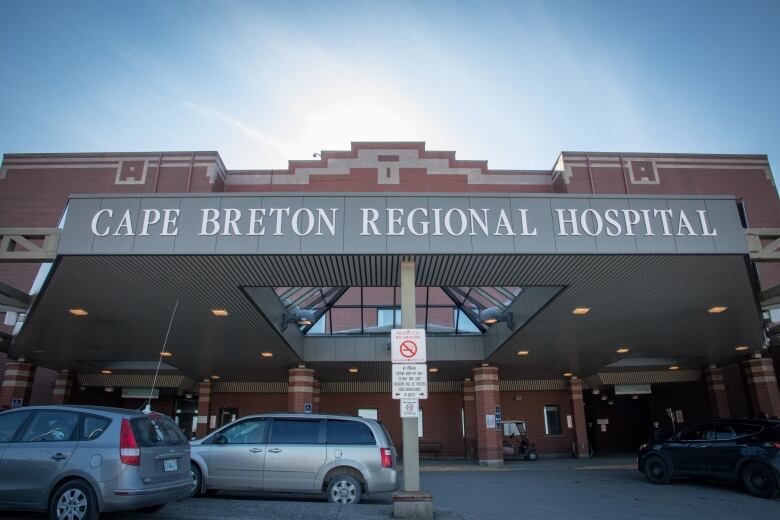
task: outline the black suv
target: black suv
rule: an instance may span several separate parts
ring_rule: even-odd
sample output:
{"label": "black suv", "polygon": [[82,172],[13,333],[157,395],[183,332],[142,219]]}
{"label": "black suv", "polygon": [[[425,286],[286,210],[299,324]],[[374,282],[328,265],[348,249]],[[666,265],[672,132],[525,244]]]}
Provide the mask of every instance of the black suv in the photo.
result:
{"label": "black suv", "polygon": [[675,477],[704,477],[714,479],[741,482],[749,493],[764,498],[772,498],[778,495],[780,478],[780,421],[764,419],[716,419],[695,424],[679,432],[667,440],[641,446],[638,455],[638,468],[653,484],[667,484]]}

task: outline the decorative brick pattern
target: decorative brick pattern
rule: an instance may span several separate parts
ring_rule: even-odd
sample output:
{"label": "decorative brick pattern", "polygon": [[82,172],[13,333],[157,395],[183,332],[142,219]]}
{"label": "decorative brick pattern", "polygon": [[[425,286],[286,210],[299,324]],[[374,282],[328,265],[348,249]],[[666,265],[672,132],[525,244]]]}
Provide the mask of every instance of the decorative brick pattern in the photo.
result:
{"label": "decorative brick pattern", "polygon": [[708,394],[712,411],[714,417],[723,418],[729,418],[731,415],[723,372],[722,368],[710,367],[705,370],[704,375],[705,382],[707,386]]}
{"label": "decorative brick pattern", "polygon": [[780,417],[780,392],[772,360],[768,358],[755,358],[744,362],[745,372],[754,414],[757,415],[764,413],[771,417]]}
{"label": "decorative brick pattern", "polygon": [[478,367],[473,369],[473,375],[475,402],[477,453],[477,457],[480,465],[493,466],[503,466],[502,432],[494,427],[488,429],[486,416],[495,415],[496,406],[500,405],[499,378],[497,367]]}
{"label": "decorative brick pattern", "polygon": [[583,382],[579,379],[573,377],[570,382],[571,401],[574,430],[574,437],[576,445],[577,458],[589,458],[587,431],[583,393]]}
{"label": "decorative brick pattern", "polygon": [[52,404],[67,404],[70,402],[71,394],[75,376],[67,370],[61,370],[55,377],[51,400]]}
{"label": "decorative brick pattern", "polygon": [[29,405],[33,384],[35,372],[35,367],[31,364],[18,361],[10,361],[6,361],[4,374],[0,388],[0,409],[5,409],[10,408],[13,400],[18,399],[22,399],[22,405]]}
{"label": "decorative brick pattern", "polygon": [[320,399],[321,383],[318,381],[314,381],[313,386],[312,409],[312,413],[320,413]]}
{"label": "decorative brick pattern", "polygon": [[463,384],[463,395],[464,431],[465,453],[466,458],[472,460],[477,458],[476,416],[475,383],[470,379],[466,379]]}
{"label": "decorative brick pattern", "polygon": [[201,437],[207,434],[210,430],[209,415],[210,417],[211,391],[211,381],[205,380],[199,384],[197,428],[196,429],[196,436]]}
{"label": "decorative brick pattern", "polygon": [[293,368],[289,370],[288,389],[288,411],[296,413],[303,413],[305,403],[312,403],[313,408],[314,389],[315,385],[314,376],[314,370],[309,368]]}

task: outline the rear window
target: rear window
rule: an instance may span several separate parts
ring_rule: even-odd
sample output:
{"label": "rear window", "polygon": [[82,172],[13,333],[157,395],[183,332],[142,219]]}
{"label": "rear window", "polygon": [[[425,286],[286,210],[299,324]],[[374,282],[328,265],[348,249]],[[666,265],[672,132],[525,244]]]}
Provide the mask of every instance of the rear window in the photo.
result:
{"label": "rear window", "polygon": [[187,444],[188,442],[181,430],[177,427],[175,423],[166,417],[158,415],[136,418],[131,420],[132,429],[137,443],[139,447],[170,446]]}
{"label": "rear window", "polygon": [[30,413],[25,411],[26,412],[17,412],[2,414],[0,414],[0,443],[7,443],[12,441],[18,429],[25,421],[29,417]]}
{"label": "rear window", "polygon": [[300,420],[274,419],[272,427],[271,442],[275,444],[319,444],[320,420]]}
{"label": "rear window", "polygon": [[732,424],[733,427],[736,433],[736,437],[740,437],[754,435],[760,433],[764,429],[762,425],[748,424]]}
{"label": "rear window", "polygon": [[381,427],[388,442],[391,447],[394,446],[392,438],[389,433],[389,432],[385,426],[381,421],[377,421],[377,424]]}
{"label": "rear window", "polygon": [[328,420],[327,425],[327,444],[334,444],[371,445],[377,444],[373,434],[368,426],[362,422],[342,420]]}

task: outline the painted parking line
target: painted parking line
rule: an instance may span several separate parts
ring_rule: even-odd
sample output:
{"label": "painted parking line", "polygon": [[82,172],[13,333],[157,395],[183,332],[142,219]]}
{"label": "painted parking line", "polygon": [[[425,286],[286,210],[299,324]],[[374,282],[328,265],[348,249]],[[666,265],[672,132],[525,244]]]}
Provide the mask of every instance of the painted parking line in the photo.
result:
{"label": "painted parking line", "polygon": [[573,467],[570,469],[579,470],[615,470],[632,469],[636,469],[636,464],[625,464],[621,465],[609,465],[587,466]]}

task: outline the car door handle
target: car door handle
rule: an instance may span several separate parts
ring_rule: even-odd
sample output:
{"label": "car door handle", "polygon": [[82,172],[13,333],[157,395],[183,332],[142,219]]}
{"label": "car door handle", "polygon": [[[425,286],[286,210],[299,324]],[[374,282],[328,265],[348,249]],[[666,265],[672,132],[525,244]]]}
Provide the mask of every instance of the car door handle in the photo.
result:
{"label": "car door handle", "polygon": [[282,451],[281,449],[277,448],[273,448],[268,450],[269,453],[278,453]]}
{"label": "car door handle", "polygon": [[58,461],[63,460],[68,458],[67,456],[61,453],[57,453],[51,457],[53,460]]}
{"label": "car door handle", "polygon": [[261,448],[251,448],[249,451],[252,453],[259,453],[263,452],[263,449]]}

